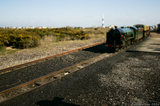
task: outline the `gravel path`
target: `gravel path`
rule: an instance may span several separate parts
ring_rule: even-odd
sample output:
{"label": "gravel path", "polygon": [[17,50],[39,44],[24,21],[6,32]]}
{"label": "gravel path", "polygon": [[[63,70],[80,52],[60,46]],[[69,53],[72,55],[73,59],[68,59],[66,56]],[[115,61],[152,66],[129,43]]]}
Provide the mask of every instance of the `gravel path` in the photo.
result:
{"label": "gravel path", "polygon": [[157,53],[151,53],[137,52],[139,53],[131,52],[124,52],[109,58],[105,58],[105,59],[87,67],[79,71],[62,78],[62,79],[53,82],[32,91],[28,93],[21,95],[6,102],[0,105],[3,106],[43,106],[67,106],[65,105],[72,106],[80,105],[89,106],[95,106],[118,105],[132,105],[130,104],[137,105],[155,105],[159,106],[160,104],[160,64],[160,55]]}
{"label": "gravel path", "polygon": [[91,48],[85,49],[82,51],[80,51],[66,55],[54,58],[55,59],[47,60],[48,61],[38,63],[34,65],[19,69],[5,74],[0,75],[0,91],[10,88],[23,83],[34,79],[39,77],[43,76],[52,72],[54,72],[72,65],[88,59],[99,55],[102,53],[100,52],[105,52],[106,49],[105,44],[103,44]]}
{"label": "gravel path", "polygon": [[61,53],[67,51],[71,50],[88,45],[89,45],[102,41],[106,40],[104,39],[88,39],[90,40],[86,40],[80,41],[82,40],[74,41],[66,41],[55,43],[53,43],[52,39],[51,41],[49,40],[45,40],[43,43],[43,40],[41,46],[35,48],[20,50],[17,52],[12,54],[4,55],[0,55],[0,70],[3,69],[20,64],[21,64],[35,60],[49,56],[50,56]]}

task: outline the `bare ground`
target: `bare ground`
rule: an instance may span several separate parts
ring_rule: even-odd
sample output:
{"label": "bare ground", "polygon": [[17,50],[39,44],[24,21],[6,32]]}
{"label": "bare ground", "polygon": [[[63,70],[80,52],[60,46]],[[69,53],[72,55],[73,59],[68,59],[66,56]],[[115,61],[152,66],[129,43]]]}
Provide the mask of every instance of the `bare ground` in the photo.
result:
{"label": "bare ground", "polygon": [[156,37],[160,38],[160,33],[154,32],[152,32],[151,35],[151,37]]}

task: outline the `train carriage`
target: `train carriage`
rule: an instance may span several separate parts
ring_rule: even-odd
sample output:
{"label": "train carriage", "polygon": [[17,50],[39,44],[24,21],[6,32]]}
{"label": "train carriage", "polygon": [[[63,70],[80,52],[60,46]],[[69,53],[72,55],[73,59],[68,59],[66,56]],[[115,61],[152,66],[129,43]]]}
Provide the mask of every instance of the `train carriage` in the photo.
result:
{"label": "train carriage", "polygon": [[133,25],[139,29],[143,29],[143,38],[145,38],[149,36],[150,34],[150,26],[141,24],[136,24],[138,25]]}

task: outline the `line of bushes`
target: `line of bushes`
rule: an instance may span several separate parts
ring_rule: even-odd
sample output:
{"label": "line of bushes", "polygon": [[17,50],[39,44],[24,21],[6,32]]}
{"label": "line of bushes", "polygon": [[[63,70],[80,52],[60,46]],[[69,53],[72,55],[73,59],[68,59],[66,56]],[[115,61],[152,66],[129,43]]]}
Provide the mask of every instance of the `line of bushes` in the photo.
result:
{"label": "line of bushes", "polygon": [[15,48],[21,48],[19,49],[34,47],[38,45],[39,43],[39,37],[38,36],[34,36],[23,34],[17,34],[13,35],[15,34],[11,34],[9,35],[0,35],[0,44],[1,48],[4,46],[11,46]]}
{"label": "line of bushes", "polygon": [[35,28],[33,29],[29,28],[25,29],[21,28],[22,29],[5,28],[0,28],[0,48],[2,48],[4,46],[11,46],[15,48],[19,48],[21,49],[26,48],[35,47],[39,45],[39,41],[41,38],[42,40],[44,36],[54,36],[56,37],[56,41],[71,40],[76,40],[81,39],[79,40],[88,39],[88,34],[87,34],[82,30],[78,28],[64,27],[66,28],[42,28],[44,29],[39,28]]}

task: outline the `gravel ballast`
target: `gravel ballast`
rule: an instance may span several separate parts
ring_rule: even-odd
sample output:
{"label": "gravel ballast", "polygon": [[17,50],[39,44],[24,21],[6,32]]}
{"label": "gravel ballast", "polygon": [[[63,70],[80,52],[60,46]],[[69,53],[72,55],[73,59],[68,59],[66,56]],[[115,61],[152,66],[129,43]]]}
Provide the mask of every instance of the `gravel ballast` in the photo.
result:
{"label": "gravel ballast", "polygon": [[53,82],[32,91],[12,99],[1,104],[3,106],[17,105],[22,106],[42,106],[49,105],[47,106],[58,105],[64,106],[66,105],[70,105],[74,106],[79,105],[89,106],[116,105],[160,105],[160,77],[160,55],[157,53],[132,52],[131,52],[124,52],[110,58],[106,58],[101,61],[87,67],[79,71],[62,78],[62,79]]}

